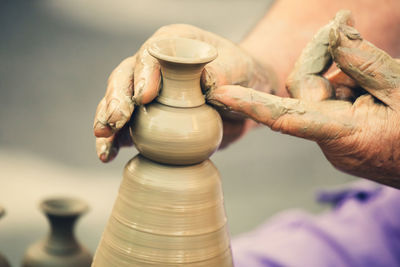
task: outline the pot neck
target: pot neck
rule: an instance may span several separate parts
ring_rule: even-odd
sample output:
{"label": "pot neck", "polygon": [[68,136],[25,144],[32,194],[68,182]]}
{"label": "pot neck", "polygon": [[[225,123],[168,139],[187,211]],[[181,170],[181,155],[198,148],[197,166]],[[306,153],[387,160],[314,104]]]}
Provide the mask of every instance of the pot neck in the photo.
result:
{"label": "pot neck", "polygon": [[73,251],[79,250],[79,245],[75,237],[74,232],[75,221],[76,222],[80,215],[64,216],[57,215],[51,214],[46,214],[50,225],[50,231],[47,238],[46,247],[47,250],[55,254],[60,253],[75,252]]}
{"label": "pot neck", "polygon": [[200,82],[201,75],[204,68],[205,64],[191,64],[170,62],[158,59],[161,65],[162,81],[162,87],[156,101],[169,106],[186,108],[199,106],[205,104],[205,99],[201,89]]}

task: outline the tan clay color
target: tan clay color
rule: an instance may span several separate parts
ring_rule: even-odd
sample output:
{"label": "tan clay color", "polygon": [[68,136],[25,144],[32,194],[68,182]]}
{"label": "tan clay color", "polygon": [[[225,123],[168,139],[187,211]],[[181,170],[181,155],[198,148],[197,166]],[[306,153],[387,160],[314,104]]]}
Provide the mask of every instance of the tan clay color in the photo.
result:
{"label": "tan clay color", "polygon": [[160,91],[160,95],[155,100],[161,104],[153,104],[142,106],[136,111],[131,130],[132,139],[141,154],[158,162],[177,165],[194,164],[206,160],[218,147],[222,139],[222,121],[218,113],[212,108],[205,104],[205,100],[200,87],[200,76],[205,65],[217,56],[216,50],[209,45],[195,40],[181,38],[160,40],[152,44],[149,51],[160,62],[163,81],[163,86]]}
{"label": "tan clay color", "polygon": [[215,48],[203,42],[195,40],[183,38],[174,38],[170,39],[162,39],[153,43],[149,49],[149,53],[159,61],[161,67],[163,87],[156,101],[163,104],[175,107],[194,107],[199,106],[205,103],[205,99],[202,95],[200,84],[200,77],[205,65],[213,60],[217,57],[217,52]]}
{"label": "tan clay color", "polygon": [[83,214],[87,212],[88,208],[86,203],[78,199],[59,197],[44,200],[39,207],[48,218],[51,228],[48,236],[29,247],[25,254],[22,265],[24,267],[89,267],[92,261],[92,257],[86,248],[79,244],[74,235],[74,226],[78,218]]}
{"label": "tan clay color", "polygon": [[204,104],[198,107],[190,108],[176,108],[156,103],[146,106],[142,106],[136,111],[134,123],[131,132],[136,147],[144,156],[161,163],[184,165],[198,163],[208,158],[218,147],[222,138],[222,121],[219,115],[214,109],[209,106]]}
{"label": "tan clay color", "polygon": [[131,130],[133,140],[141,154],[132,159],[125,167],[124,178],[120,188],[118,197],[96,253],[92,267],[158,266],[183,266],[226,267],[233,266],[220,179],[218,171],[208,158],[219,146],[222,136],[222,122],[218,113],[206,104],[200,86],[200,75],[205,64],[216,57],[216,50],[207,44],[189,39],[176,38],[167,40],[159,40],[151,46],[150,53],[160,61],[163,78],[163,87],[155,103],[140,107],[136,112]]}
{"label": "tan clay color", "polygon": [[196,165],[184,166],[175,166],[159,164],[149,160],[139,155],[132,159],[125,167],[124,178],[120,188],[119,194],[95,257],[93,266],[99,267],[128,266],[174,266],[185,264],[192,266],[231,266],[231,261],[228,232],[226,226],[226,219],[223,206],[223,199],[219,175],[214,165],[208,160]]}

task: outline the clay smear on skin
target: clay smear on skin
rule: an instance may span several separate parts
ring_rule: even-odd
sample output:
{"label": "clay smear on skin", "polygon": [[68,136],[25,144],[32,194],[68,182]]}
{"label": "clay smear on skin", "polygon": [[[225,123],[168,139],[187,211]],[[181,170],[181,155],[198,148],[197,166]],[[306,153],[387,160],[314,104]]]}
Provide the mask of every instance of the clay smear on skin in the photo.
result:
{"label": "clay smear on skin", "polygon": [[[331,41],[330,49],[333,57],[340,67],[342,67],[344,72],[358,81],[358,83],[370,93],[378,98],[386,104],[393,105],[391,98],[392,94],[400,85],[400,63],[392,58],[383,50],[379,50],[371,43],[363,39],[355,29],[350,27],[343,26],[331,32],[330,37]],[[356,63],[361,60],[366,62],[360,66],[351,63]]]}
{"label": "clay smear on skin", "polygon": [[[244,94],[240,92],[236,95],[235,94],[236,92],[229,91],[229,98],[233,99],[235,104],[238,106],[239,110],[245,111],[246,107],[250,107],[251,112],[249,115],[256,118],[259,118],[261,123],[264,117],[266,117],[265,110],[260,111],[260,105],[263,107],[268,109],[270,118],[275,120],[286,114],[297,114],[302,115],[306,113],[306,110],[303,103],[300,101],[295,99],[283,98],[271,95],[267,95],[263,93],[250,89],[246,89],[249,91]],[[221,96],[222,99],[226,97]],[[247,90],[243,88],[242,90]]]}

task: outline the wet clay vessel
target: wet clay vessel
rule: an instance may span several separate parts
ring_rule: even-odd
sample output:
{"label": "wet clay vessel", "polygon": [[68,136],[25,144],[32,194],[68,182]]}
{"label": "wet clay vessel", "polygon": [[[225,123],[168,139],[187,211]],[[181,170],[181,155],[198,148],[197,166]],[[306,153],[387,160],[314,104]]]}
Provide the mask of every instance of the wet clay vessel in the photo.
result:
{"label": "wet clay vessel", "polygon": [[[8,262],[4,256],[0,254],[0,267],[10,267],[10,266]],[[4,216],[5,212],[4,207],[3,209],[0,205],[0,218]]]}
{"label": "wet clay vessel", "polygon": [[218,112],[206,104],[200,86],[200,76],[205,65],[217,57],[216,49],[205,43],[189,39],[175,38],[155,41],[149,48],[149,53],[160,62],[163,82],[160,94],[152,104],[139,107],[135,113],[131,127],[131,136],[140,154],[129,161],[125,167],[123,178],[118,197],[94,258],[93,267],[158,266],[197,266],[218,267],[233,266],[226,218],[224,208],[220,177],[216,168],[208,158],[218,147],[222,138],[222,122]]}
{"label": "wet clay vessel", "polygon": [[92,257],[86,248],[79,244],[74,235],[74,226],[78,218],[82,215],[87,212],[88,208],[87,204],[81,200],[70,198],[57,197],[44,200],[40,205],[41,210],[46,216],[50,224],[50,231],[47,237],[30,246],[26,252],[22,266],[25,267],[87,267],[91,265]]}
{"label": "wet clay vessel", "polygon": [[155,42],[150,46],[149,53],[157,59],[161,65],[162,79],[163,86],[155,103],[140,107],[135,115],[131,130],[131,136],[137,148],[142,155],[158,162],[177,165],[182,165],[198,163],[207,159],[219,146],[222,136],[222,124],[220,116],[213,108],[205,104],[205,99],[200,88],[200,77],[205,64],[213,60],[217,55],[216,49],[208,44],[190,39],[178,38],[174,39],[166,39]]}

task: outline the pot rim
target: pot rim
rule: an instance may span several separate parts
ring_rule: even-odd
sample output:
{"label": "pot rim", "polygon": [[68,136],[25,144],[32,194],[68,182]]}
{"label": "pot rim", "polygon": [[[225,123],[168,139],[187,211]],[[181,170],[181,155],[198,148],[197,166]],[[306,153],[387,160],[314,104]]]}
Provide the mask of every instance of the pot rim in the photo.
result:
{"label": "pot rim", "polygon": [[[187,38],[178,37],[169,38],[159,39],[153,42],[150,46],[148,50],[149,54],[157,59],[166,61],[168,62],[184,64],[205,64],[210,62],[214,60],[218,55],[217,49],[213,46],[207,43],[198,40]],[[189,50],[193,50],[193,56],[186,56],[188,57],[169,55],[165,50],[166,46],[176,45],[178,43],[183,47]],[[196,51],[202,51],[199,53],[195,54]]]}
{"label": "pot rim", "polygon": [[40,209],[45,213],[49,215],[66,216],[73,216],[80,215],[87,212],[90,209],[86,202],[80,199],[71,197],[65,197],[55,196],[57,197],[52,197],[44,199],[40,204]]}

